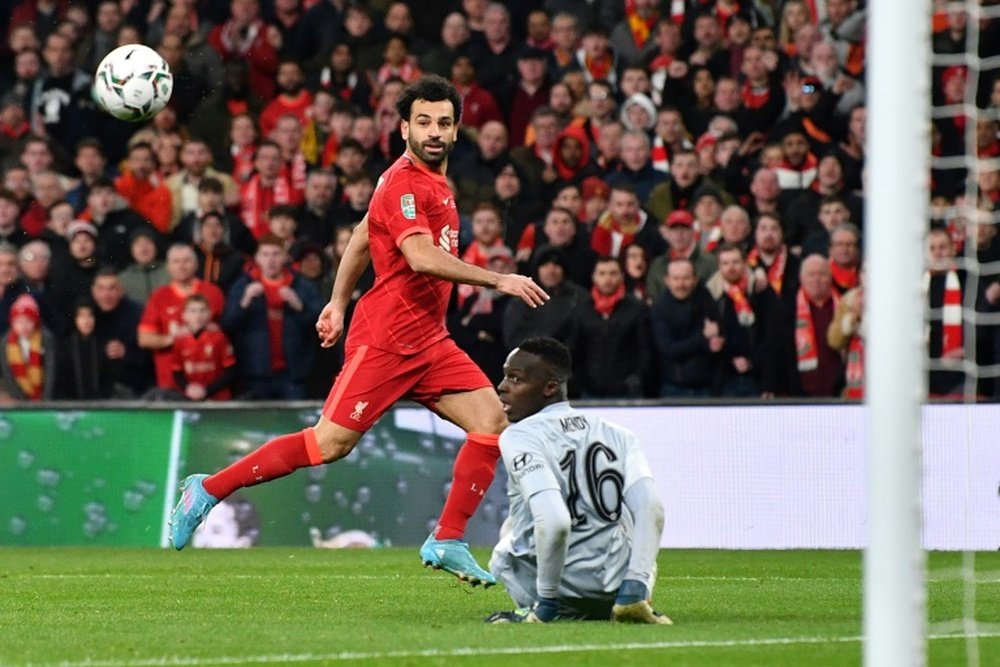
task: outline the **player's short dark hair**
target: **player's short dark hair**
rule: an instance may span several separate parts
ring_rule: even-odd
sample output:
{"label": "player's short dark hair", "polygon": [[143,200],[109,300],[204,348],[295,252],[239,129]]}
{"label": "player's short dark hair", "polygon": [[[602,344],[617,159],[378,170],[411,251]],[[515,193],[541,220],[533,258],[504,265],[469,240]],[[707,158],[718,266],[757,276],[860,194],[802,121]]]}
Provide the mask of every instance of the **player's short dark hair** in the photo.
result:
{"label": "player's short dark hair", "polygon": [[452,103],[454,112],[454,120],[456,124],[460,121],[462,108],[462,98],[453,84],[443,77],[432,74],[427,74],[404,88],[396,104],[397,110],[402,120],[409,122],[413,104],[417,99],[432,102],[448,100]]}
{"label": "player's short dark hair", "polygon": [[520,351],[532,354],[542,359],[550,368],[555,379],[560,382],[567,382],[572,372],[572,360],[570,350],[562,342],[550,337],[530,337],[517,346]]}

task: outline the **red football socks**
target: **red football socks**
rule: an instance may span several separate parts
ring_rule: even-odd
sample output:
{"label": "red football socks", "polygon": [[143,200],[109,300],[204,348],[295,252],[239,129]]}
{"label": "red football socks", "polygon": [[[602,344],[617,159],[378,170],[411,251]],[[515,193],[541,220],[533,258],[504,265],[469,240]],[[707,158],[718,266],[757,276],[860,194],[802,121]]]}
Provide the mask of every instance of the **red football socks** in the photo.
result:
{"label": "red football socks", "polygon": [[469,433],[454,462],[452,485],[443,509],[435,536],[438,540],[451,539],[461,539],[464,535],[467,523],[478,507],[486,491],[493,480],[500,452],[498,445],[499,436],[494,434]]}
{"label": "red football socks", "polygon": [[285,476],[300,468],[317,465],[324,462],[314,432],[310,427],[302,431],[281,436],[269,441],[253,452],[219,472],[206,478],[203,483],[205,490],[217,499],[221,500],[240,488],[247,487]]}

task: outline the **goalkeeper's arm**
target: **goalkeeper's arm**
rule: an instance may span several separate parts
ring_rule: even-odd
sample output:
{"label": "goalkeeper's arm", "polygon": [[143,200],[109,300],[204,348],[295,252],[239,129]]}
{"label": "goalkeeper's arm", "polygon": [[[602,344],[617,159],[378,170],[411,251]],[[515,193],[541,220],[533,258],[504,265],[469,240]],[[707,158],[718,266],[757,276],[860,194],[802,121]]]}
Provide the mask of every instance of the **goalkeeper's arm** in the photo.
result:
{"label": "goalkeeper's arm", "polygon": [[535,613],[539,620],[546,621],[553,620],[556,614],[558,593],[568,549],[568,540],[572,526],[569,511],[559,491],[554,489],[547,489],[530,496],[529,503],[533,519],[538,570],[536,587],[539,599],[535,608]]}
{"label": "goalkeeper's arm", "polygon": [[637,581],[644,585],[647,597],[653,580],[664,522],[664,511],[663,506],[657,495],[654,481],[648,477],[639,480],[628,488],[624,495],[624,501],[634,519],[634,529],[631,552],[628,569],[625,577],[625,581]]}

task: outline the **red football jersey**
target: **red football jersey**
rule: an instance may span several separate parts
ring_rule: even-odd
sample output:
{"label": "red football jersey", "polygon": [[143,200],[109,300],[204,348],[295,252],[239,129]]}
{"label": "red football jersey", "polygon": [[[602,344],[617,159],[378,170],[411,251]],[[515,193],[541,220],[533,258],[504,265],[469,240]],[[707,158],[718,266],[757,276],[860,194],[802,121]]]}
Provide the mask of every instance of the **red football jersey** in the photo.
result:
{"label": "red football jersey", "polygon": [[[184,327],[182,316],[184,302],[188,295],[180,291],[172,283],[152,291],[139,324],[139,330],[160,334],[176,333]],[[173,388],[172,363],[172,348],[164,348],[153,352],[157,382],[157,386],[163,388]],[[204,294],[208,301],[213,320],[217,320],[222,313],[225,297],[219,288],[213,283],[195,279],[192,293]]]}
{"label": "red football jersey", "polygon": [[444,176],[417,165],[404,153],[380,178],[369,207],[368,217],[370,253],[376,276],[375,284],[359,301],[348,333],[348,345],[368,345],[400,354],[412,354],[448,336],[445,324],[445,315],[452,287],[450,281],[414,272],[409,266],[399,246],[411,234],[429,234],[437,245],[454,256],[458,255],[459,218],[453,195]]}
{"label": "red football jersey", "polygon": [[[236,361],[232,346],[227,336],[215,324],[209,324],[197,337],[187,332],[176,339],[172,348],[173,353],[172,372],[182,371],[189,384],[200,384],[207,387],[219,378],[224,370],[235,365]],[[232,397],[231,390],[227,387],[208,397],[214,400],[227,400]]]}

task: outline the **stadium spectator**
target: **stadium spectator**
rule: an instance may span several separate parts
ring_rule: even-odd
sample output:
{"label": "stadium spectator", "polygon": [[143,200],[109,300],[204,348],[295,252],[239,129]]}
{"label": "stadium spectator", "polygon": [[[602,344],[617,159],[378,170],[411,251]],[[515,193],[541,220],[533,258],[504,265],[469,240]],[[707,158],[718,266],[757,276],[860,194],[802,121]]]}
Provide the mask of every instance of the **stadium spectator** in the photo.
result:
{"label": "stadium spectator", "polygon": [[58,32],[45,36],[42,54],[45,64],[45,73],[35,80],[30,92],[30,110],[32,131],[54,142],[63,150],[67,150],[83,138],[94,134],[96,129],[96,118],[90,100],[91,79],[88,74],[76,68],[73,60],[72,41]]}
{"label": "stadium spectator", "polygon": [[720,318],[720,334],[725,340],[721,358],[721,372],[718,381],[718,392],[720,396],[750,398],[775,396],[779,389],[787,384],[784,380],[787,373],[781,328],[783,323],[780,300],[768,284],[759,285],[754,279],[753,272],[746,264],[742,248],[736,244],[723,243],[718,250],[719,270],[705,284],[716,303]]}
{"label": "stadium spectator", "polygon": [[158,246],[160,239],[152,229],[139,227],[132,232],[130,239],[130,251],[132,262],[119,273],[120,280],[127,297],[138,303],[145,305],[155,290],[168,284],[170,280],[163,262],[158,259],[159,251]]}
{"label": "stadium spectator", "polygon": [[924,277],[928,306],[931,310],[928,338],[928,349],[930,361],[928,388],[929,394],[936,397],[960,396],[964,393],[965,374],[961,368],[961,363],[965,358],[965,346],[962,308],[966,287],[966,272],[957,266],[955,259],[956,253],[953,239],[946,229],[934,228],[928,232],[927,241],[928,268]]}
{"label": "stadium spectator", "polygon": [[844,359],[844,383],[843,398],[858,400],[864,398],[864,339],[865,331],[863,325],[863,287],[859,285],[845,293],[838,306],[827,334],[827,339],[830,347],[841,352]]}
{"label": "stadium spectator", "polygon": [[96,181],[107,176],[107,161],[104,150],[99,141],[91,138],[82,140],[77,144],[74,159],[74,164],[79,174],[79,180],[67,191],[65,199],[73,206],[75,213],[80,213],[85,207],[90,188]]}
{"label": "stadium spectator", "polygon": [[842,223],[830,231],[829,253],[830,265],[834,289],[841,295],[854,288],[860,284],[860,268],[861,260],[860,233],[856,226],[850,223]]}
{"label": "stadium spectator", "polygon": [[160,234],[167,234],[171,231],[172,196],[169,188],[156,173],[157,163],[153,148],[148,142],[138,142],[129,147],[126,169],[114,182],[116,191],[127,202],[128,206],[148,221]]}
{"label": "stadium spectator", "polygon": [[69,261],[53,266],[51,272],[51,305],[60,331],[65,331],[72,311],[72,305],[82,296],[86,295],[98,268],[97,238],[99,234],[93,224],[85,221],[76,221],[70,224],[67,234],[69,246]]}
{"label": "stadium spectator", "polygon": [[[475,66],[471,58],[464,54],[459,54],[453,60],[448,74],[462,97],[462,117],[460,122],[461,128],[472,129],[472,134],[479,135],[475,131],[481,132],[486,124],[491,122],[503,124],[504,116],[497,101],[489,91],[479,85],[475,77]],[[508,129],[504,127],[505,135]]]}
{"label": "stadium spectator", "polygon": [[452,171],[456,187],[455,192],[460,214],[469,215],[480,202],[489,200],[495,195],[495,180],[499,169],[507,163],[508,132],[502,122],[492,120],[484,123],[480,128],[476,136],[476,149],[457,159]]}
{"label": "stadium spectator", "polygon": [[664,220],[668,214],[676,209],[690,210],[694,203],[693,196],[702,184],[710,185],[721,193],[723,189],[698,172],[698,158],[695,151],[685,149],[676,152],[673,156],[670,166],[670,180],[661,183],[653,188],[646,205],[650,213],[657,219]]}
{"label": "stadium spectator", "polygon": [[8,314],[9,328],[2,333],[4,352],[0,359],[0,386],[7,395],[18,400],[35,402],[45,400],[50,400],[54,397],[57,377],[57,348],[55,336],[41,322],[39,307],[31,294],[22,294],[12,304]]}
{"label": "stadium spectator", "polygon": [[73,309],[70,332],[59,342],[56,366],[58,379],[54,398],[68,400],[91,401],[111,398],[114,390],[114,380],[111,370],[111,360],[107,355],[106,347],[96,333],[96,307],[85,298],[76,303]]}
{"label": "stadium spectator", "polygon": [[754,233],[754,245],[747,256],[747,264],[754,270],[756,289],[766,282],[781,299],[787,313],[794,312],[794,304],[799,285],[800,261],[799,257],[790,251],[784,241],[782,226],[778,217],[774,214],[763,214],[758,217]]}
{"label": "stadium spectator", "polygon": [[827,258],[814,253],[802,261],[800,272],[800,287],[796,300],[794,338],[798,378],[799,394],[808,397],[834,397],[840,394],[843,384],[843,362],[838,352],[829,346],[826,334],[840,299],[833,289],[832,276]]}
{"label": "stadium spectator", "polygon": [[206,142],[197,138],[185,141],[180,151],[180,162],[182,169],[168,178],[165,183],[171,192],[172,209],[171,216],[171,230],[175,229],[185,215],[194,212],[198,209],[198,193],[200,183],[207,178],[217,179],[223,185],[223,203],[228,207],[237,206],[239,202],[239,190],[233,179],[227,174],[212,167],[212,155]]}
{"label": "stadium spectator", "polygon": [[577,337],[576,370],[574,374],[583,398],[642,398],[649,392],[653,396],[654,364],[653,346],[647,305],[627,292],[624,273],[618,259],[603,257],[596,261],[589,295],[575,310]]}
{"label": "stadium spectator", "polygon": [[610,46],[619,57],[621,63],[624,67],[640,64],[648,60],[655,51],[657,45],[652,37],[659,18],[655,0],[636,0],[626,5],[626,16],[612,28],[609,40]]}
{"label": "stadium spectator", "polygon": [[344,10],[343,33],[343,40],[352,47],[356,67],[361,72],[374,72],[380,65],[386,41],[386,36],[382,26],[376,23],[373,11],[367,4],[357,3],[349,3]]}
{"label": "stadium spectator", "polygon": [[214,209],[209,209],[203,213],[193,226],[192,241],[198,261],[197,275],[199,279],[216,284],[226,294],[232,284],[242,275],[245,256],[230,244],[230,232],[234,227],[239,228],[241,223]]}
{"label": "stadium spectator", "polygon": [[746,210],[735,204],[727,207],[723,210],[720,220],[720,229],[721,233],[720,242],[737,246],[743,251],[745,256],[754,242],[750,220]]}
{"label": "stadium spectator", "polygon": [[19,220],[19,202],[17,196],[10,190],[3,188],[0,192],[0,242],[18,247],[22,246],[30,238],[21,226]]}
{"label": "stadium spectator", "polygon": [[152,293],[147,303],[138,327],[138,343],[141,348],[152,351],[156,375],[156,387],[161,390],[174,389],[172,364],[173,344],[177,337],[183,330],[182,312],[185,299],[192,294],[199,293],[205,295],[209,302],[214,318],[218,318],[222,312],[225,298],[220,289],[212,283],[197,278],[197,258],[192,247],[185,244],[173,244],[167,252],[166,265],[170,282]]}
{"label": "stadium spectator", "polygon": [[[620,157],[621,163],[619,170],[606,176],[606,181],[613,189],[618,184],[627,184],[634,190],[640,205],[645,206],[649,200],[654,189],[668,180],[668,176],[661,171],[655,169],[651,160],[651,147],[649,137],[644,131],[637,129],[632,129],[625,132],[621,139]],[[628,109],[627,105],[622,109]]]}
{"label": "stadium spectator", "polygon": [[295,241],[296,237],[296,208],[288,205],[275,205],[268,212],[268,231],[267,235],[276,237],[282,242],[283,248],[287,253]]}
{"label": "stadium spectator", "polygon": [[326,90],[334,94],[336,98],[350,104],[360,113],[371,113],[372,86],[367,73],[356,65],[354,47],[344,41],[333,46],[328,57],[329,63],[319,71],[317,78],[309,81],[308,86],[310,90]]}
{"label": "stadium spectator", "polygon": [[18,247],[0,240],[0,331],[6,331],[9,327],[8,317],[10,309],[16,299],[22,294],[27,293],[26,285],[19,280],[18,263]]}
{"label": "stadium spectator", "polygon": [[524,188],[522,171],[512,159],[498,169],[494,183],[495,193],[493,202],[497,204],[503,219],[504,243],[513,250],[519,263],[524,261],[523,257],[533,244],[533,223],[543,216],[544,210],[538,198]]}
{"label": "stadium spectator", "polygon": [[819,160],[817,167],[816,178],[789,206],[786,213],[787,236],[790,244],[795,245],[803,242],[812,234],[818,231],[823,231],[818,219],[824,197],[837,196],[841,198],[849,211],[849,220],[861,228],[863,223],[861,218],[863,206],[861,198],[845,190],[842,166],[835,153],[828,153]]}
{"label": "stadium spectator", "polygon": [[347,226],[352,227],[361,221],[367,210],[375,188],[375,184],[371,176],[363,171],[345,178],[342,187],[344,195],[344,200],[342,204],[333,210],[332,215],[336,228]]}
{"label": "stadium spectator", "polygon": [[267,213],[272,206],[279,204],[295,204],[299,196],[288,179],[283,173],[282,150],[277,143],[266,139],[258,146],[254,160],[255,173],[241,189],[242,215],[243,224],[248,228],[257,240],[267,232]]}
{"label": "stadium spectator", "polygon": [[534,233],[534,242],[538,253],[544,248],[558,248],[567,258],[566,277],[577,285],[589,290],[594,265],[598,255],[592,248],[585,230],[570,210],[554,205],[546,214],[540,230]]}
{"label": "stadium spectator", "polygon": [[208,43],[217,53],[224,63],[237,63],[245,67],[250,93],[259,103],[265,103],[273,98],[276,86],[275,77],[278,67],[278,49],[280,45],[280,33],[276,27],[267,25],[259,16],[259,5],[257,0],[230,0],[230,18],[212,29],[207,38]]}
{"label": "stadium spectator", "polygon": [[653,256],[647,275],[646,287],[650,299],[654,301],[664,291],[668,265],[675,259],[688,259],[694,267],[697,280],[703,283],[717,270],[717,259],[710,253],[702,251],[696,240],[693,216],[687,211],[679,210],[671,213],[660,226],[659,231],[668,244],[668,250]]}
{"label": "stadium spectator", "polygon": [[635,298],[648,306],[651,302],[646,284],[649,266],[649,258],[644,248],[633,243],[624,249],[622,255],[623,259],[624,281],[627,292]]}
{"label": "stadium spectator", "polygon": [[510,11],[500,2],[493,2],[486,6],[483,16],[482,40],[474,40],[470,45],[469,54],[472,58],[476,68],[478,82],[485,88],[490,91],[497,100],[501,99],[504,92],[514,81],[514,73],[517,69],[516,62],[519,46],[512,40]]}
{"label": "stadium spectator", "polygon": [[509,301],[504,315],[503,330],[504,344],[509,350],[530,337],[543,335],[553,337],[569,347],[575,346],[577,332],[574,312],[586,298],[586,290],[567,278],[568,262],[563,250],[555,247],[543,246],[537,250],[533,258],[534,278],[550,297],[545,308],[531,308],[520,301]]}
{"label": "stadium spectator", "polygon": [[111,265],[117,270],[123,269],[131,261],[130,256],[131,235],[138,229],[152,230],[158,240],[163,238],[139,213],[127,206],[110,180],[100,179],[92,183],[87,199],[87,207],[81,215],[80,219],[90,222],[97,231],[98,255],[100,262]]}
{"label": "stadium spectator", "polygon": [[184,302],[182,314],[184,329],[176,337],[173,347],[172,367],[174,384],[181,396],[192,401],[215,400],[229,400],[232,396],[232,388],[238,376],[234,351],[228,337],[214,322],[208,299],[202,294],[195,293],[188,296]]}
{"label": "stadium spectator", "polygon": [[324,248],[332,243],[335,223],[334,210],[334,197],[336,193],[336,180],[332,172],[322,169],[313,169],[307,176],[303,202],[297,214],[297,239],[318,244]]}
{"label": "stadium spectator", "polygon": [[425,51],[420,59],[420,66],[425,72],[437,74],[445,77],[454,76],[453,66],[460,56],[465,56],[471,35],[466,17],[461,13],[456,11],[448,14],[441,23],[440,44],[431,47]]}
{"label": "stadium spectator", "polygon": [[97,273],[90,288],[90,295],[95,307],[94,313],[96,322],[95,331],[104,351],[110,362],[109,366],[113,381],[113,396],[120,398],[135,398],[142,395],[154,381],[152,359],[149,352],[139,347],[137,338],[139,325],[143,312],[142,306],[126,297],[117,274],[112,267],[102,267]]}
{"label": "stadium spectator", "polygon": [[552,18],[552,24],[551,33],[553,44],[548,62],[549,78],[554,81],[560,81],[567,72],[580,70],[576,60],[576,53],[579,46],[580,33],[578,20],[573,14],[566,12],[558,12]]}
{"label": "stadium spectator", "polygon": [[221,321],[224,329],[233,335],[240,369],[249,398],[291,400],[306,398],[305,382],[315,355],[315,323],[322,306],[322,298],[316,288],[307,280],[286,268],[287,256],[281,240],[269,234],[260,238],[253,268],[233,284],[228,293],[228,301]]}
{"label": "stadium spectator", "polygon": [[650,216],[640,206],[640,202],[634,188],[626,183],[612,184],[608,209],[598,218],[591,235],[591,246],[598,255],[618,257],[623,247],[634,242],[640,244],[651,254],[660,254],[664,248],[664,242]]}
{"label": "stadium spectator", "polygon": [[710,396],[717,371],[721,351],[725,342],[722,337],[716,306],[708,292],[699,284],[692,262],[688,259],[672,259],[667,266],[665,280],[666,289],[655,298],[649,310],[654,340],[658,354],[661,379],[659,396],[669,398],[698,398]]}
{"label": "stadium spectator", "polygon": [[511,160],[517,164],[527,182],[521,184],[532,192],[540,193],[559,177],[553,163],[556,143],[560,130],[559,118],[555,111],[548,107],[544,106],[535,110],[531,120],[531,128],[536,141],[530,146],[515,146],[510,153]]}
{"label": "stadium spectator", "polygon": [[549,97],[549,87],[545,65],[548,52],[536,47],[524,47],[516,54],[516,67],[517,75],[513,81],[496,88],[497,99],[504,112],[510,133],[510,145],[519,146],[524,144],[526,131],[535,111],[547,104]]}
{"label": "stadium spectator", "polygon": [[[504,315],[510,299],[494,289],[476,286],[448,316],[447,324],[449,332],[454,338],[456,343],[483,371],[493,384],[498,384],[503,377],[502,368],[507,353],[503,343],[503,329]],[[484,268],[501,273],[512,273],[516,267],[510,249],[501,244],[491,246],[486,253]]]}

